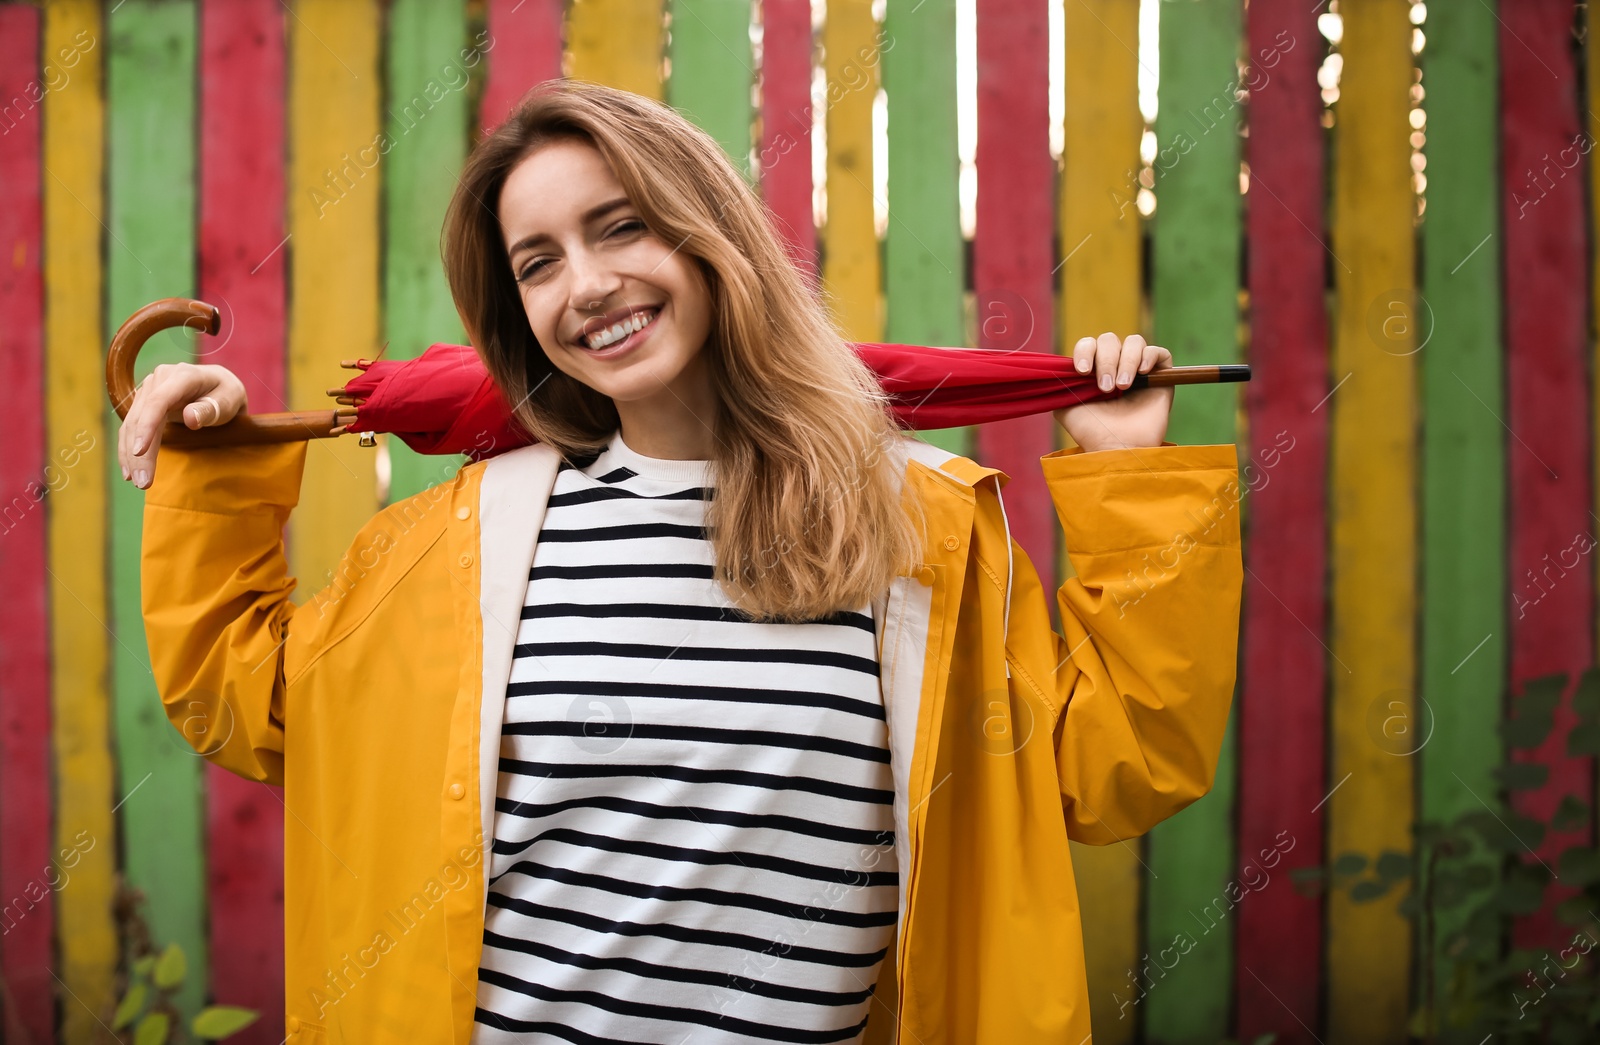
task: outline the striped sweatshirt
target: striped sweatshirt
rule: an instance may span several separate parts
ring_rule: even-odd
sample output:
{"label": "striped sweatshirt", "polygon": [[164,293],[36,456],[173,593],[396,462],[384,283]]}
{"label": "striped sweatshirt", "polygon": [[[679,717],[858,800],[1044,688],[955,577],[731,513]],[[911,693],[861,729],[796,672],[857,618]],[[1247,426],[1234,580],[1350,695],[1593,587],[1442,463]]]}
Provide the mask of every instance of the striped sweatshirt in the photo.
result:
{"label": "striped sweatshirt", "polygon": [[888,745],[870,606],[799,624],[760,623],[735,609],[714,580],[704,509],[714,492],[711,462],[648,458],[628,448],[618,431],[597,455],[564,464],[558,474],[533,558],[505,704],[474,1036],[475,1045],[517,1042],[629,1043],[846,1042],[859,1040],[873,1005],[872,989],[894,933],[898,892]]}

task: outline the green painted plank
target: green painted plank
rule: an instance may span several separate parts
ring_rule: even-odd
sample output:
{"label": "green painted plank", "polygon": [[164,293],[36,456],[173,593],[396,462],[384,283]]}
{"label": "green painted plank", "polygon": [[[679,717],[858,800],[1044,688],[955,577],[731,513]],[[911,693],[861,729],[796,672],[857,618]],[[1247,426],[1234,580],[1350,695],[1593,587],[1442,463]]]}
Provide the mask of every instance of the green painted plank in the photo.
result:
{"label": "green painted plank", "polygon": [[[1507,673],[1505,478],[1505,436],[1494,418],[1506,416],[1502,370],[1500,211],[1497,196],[1498,26],[1492,4],[1430,4],[1423,59],[1426,106],[1427,205],[1422,226],[1422,307],[1418,334],[1422,389],[1422,699],[1432,715],[1418,717],[1418,743],[1433,730],[1422,751],[1421,807],[1423,819],[1440,821],[1480,807],[1479,798],[1498,807],[1498,785],[1490,771],[1502,759],[1496,731]],[[1452,910],[1436,914],[1434,995],[1441,997],[1452,968],[1438,944],[1461,924]]]}
{"label": "green painted plank", "polygon": [[[413,358],[434,342],[466,342],[445,278],[438,245],[444,214],[466,151],[470,129],[470,79],[483,71],[484,61],[469,37],[464,0],[395,0],[389,12],[385,130],[388,147],[382,162],[384,197],[384,324],[388,358]],[[446,457],[418,455],[392,437],[386,442],[391,464],[389,501],[401,500],[449,478],[465,459],[457,454]],[[328,386],[338,384],[337,374],[329,374]]]}
{"label": "green painted plank", "polygon": [[[961,346],[966,343],[964,308],[964,246],[960,224],[956,76],[956,6],[954,0],[888,0],[879,54],[888,106],[888,180],[889,222],[885,238],[886,340],[897,343]],[[917,433],[925,441],[961,455],[970,455],[974,430],[969,426]]]}
{"label": "green painted plank", "polygon": [[753,58],[750,39],[751,7],[749,0],[675,0],[670,4],[671,21],[668,51],[672,70],[666,85],[666,101],[719,142],[734,166],[754,183],[754,173],[751,167]]}
{"label": "green painted plank", "polygon": [[[109,218],[107,339],[128,315],[155,299],[194,294],[195,189],[196,7],[190,0],[126,0],[108,13],[107,97]],[[123,480],[114,453],[105,457],[111,473],[111,629],[112,677],[124,873],[128,883],[146,894],[145,915],[157,944],[178,943],[185,951],[191,972],[177,1001],[186,1015],[198,1011],[206,991],[207,952],[204,913],[202,763],[167,720],[151,674],[140,609],[140,553],[144,494]],[[158,364],[192,360],[193,342],[188,332],[167,331],[151,339],[140,356],[137,379]],[[119,422],[107,404],[107,445],[114,446]]]}
{"label": "green painted plank", "polygon": [[[1241,107],[1234,96],[1240,79],[1236,64],[1242,32],[1239,0],[1197,0],[1160,5],[1160,80],[1156,133],[1159,145],[1181,157],[1157,177],[1152,298],[1154,342],[1170,349],[1177,365],[1234,362],[1237,358],[1239,245],[1242,230],[1239,188]],[[1235,723],[1231,718],[1212,793],[1151,832],[1148,849],[1146,948],[1153,956],[1184,932],[1196,941],[1193,952],[1168,972],[1146,997],[1146,1037],[1152,1043],[1214,1043],[1227,1037],[1233,961],[1233,918],[1197,922],[1194,912],[1228,906],[1225,889],[1234,878]],[[1176,396],[1168,439],[1181,444],[1215,444],[1235,441],[1237,385],[1182,388]]]}

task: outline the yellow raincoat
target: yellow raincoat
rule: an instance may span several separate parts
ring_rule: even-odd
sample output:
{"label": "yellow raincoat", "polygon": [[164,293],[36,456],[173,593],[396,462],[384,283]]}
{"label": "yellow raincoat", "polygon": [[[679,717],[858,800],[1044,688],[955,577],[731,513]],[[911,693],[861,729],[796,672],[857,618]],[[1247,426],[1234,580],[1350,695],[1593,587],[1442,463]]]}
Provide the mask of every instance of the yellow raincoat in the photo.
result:
{"label": "yellow raincoat", "polygon": [[[1058,590],[1064,636],[1053,632],[1038,574],[1008,535],[1000,472],[905,437],[905,481],[920,489],[927,511],[925,567],[899,579],[873,604],[891,752],[900,888],[899,932],[880,979],[866,1039],[912,1043],[1080,1044],[1090,1029],[1078,900],[1067,840],[1103,845],[1138,836],[1210,788],[1234,686],[1242,573],[1235,447],[1224,445],[1049,453],[1040,460],[1076,575]],[[153,670],[169,718],[210,760],[248,778],[284,785],[287,1036],[290,1043],[468,1043],[472,1030],[504,694],[534,545],[559,457],[538,444],[464,467],[449,481],[381,511],[358,533],[329,586],[293,605],[281,531],[298,497],[306,443],[221,450],[165,448],[144,508],[142,601]]]}

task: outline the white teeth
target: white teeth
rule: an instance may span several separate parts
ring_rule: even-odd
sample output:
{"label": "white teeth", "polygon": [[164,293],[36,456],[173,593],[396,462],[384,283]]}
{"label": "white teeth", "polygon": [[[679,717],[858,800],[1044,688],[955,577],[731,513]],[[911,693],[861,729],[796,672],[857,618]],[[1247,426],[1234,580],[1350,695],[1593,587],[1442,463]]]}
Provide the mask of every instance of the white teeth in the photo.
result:
{"label": "white teeth", "polygon": [[603,349],[621,340],[630,334],[641,329],[654,320],[656,312],[645,314],[635,314],[627,320],[622,321],[604,330],[591,335],[587,340],[587,347],[593,350]]}

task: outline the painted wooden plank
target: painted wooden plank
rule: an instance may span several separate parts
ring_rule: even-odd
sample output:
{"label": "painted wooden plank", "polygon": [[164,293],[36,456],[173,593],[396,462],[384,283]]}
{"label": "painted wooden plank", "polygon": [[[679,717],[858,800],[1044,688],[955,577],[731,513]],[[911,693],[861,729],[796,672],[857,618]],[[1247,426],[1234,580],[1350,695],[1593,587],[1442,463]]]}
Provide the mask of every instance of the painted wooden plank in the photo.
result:
{"label": "painted wooden plank", "polygon": [[[1201,0],[1193,3],[1161,4],[1157,142],[1178,154],[1175,163],[1158,168],[1153,236],[1153,341],[1169,349],[1178,365],[1237,361],[1241,214],[1239,184],[1241,103],[1238,58],[1242,11],[1238,0]],[[1232,820],[1236,791],[1235,714],[1229,723],[1211,792],[1180,814],[1152,829],[1147,846],[1146,951],[1155,955],[1187,937],[1193,948],[1151,988],[1145,1003],[1146,1039],[1157,1043],[1213,1043],[1227,1037],[1235,918],[1215,916],[1230,909],[1236,896],[1228,890],[1237,877]],[[1182,444],[1233,443],[1239,386],[1216,385],[1182,390],[1175,398],[1167,439]]]}
{"label": "painted wooden plank", "polygon": [[[1579,673],[1594,657],[1593,571],[1575,568],[1596,542],[1589,464],[1586,274],[1588,260],[1582,164],[1593,143],[1582,135],[1571,41],[1572,5],[1550,0],[1530,0],[1499,5],[1501,140],[1507,348],[1506,424],[1517,438],[1507,457],[1510,510],[1510,675],[1515,697],[1527,681],[1554,672]],[[1593,793],[1592,760],[1566,756],[1567,735],[1574,723],[1569,689],[1556,711],[1555,730],[1532,759],[1550,768],[1545,787],[1516,795],[1516,810],[1547,820],[1564,794],[1587,800]],[[1553,917],[1554,900],[1571,893],[1552,889],[1544,910],[1517,925],[1515,940],[1525,946],[1553,945],[1571,935]],[[1565,847],[1587,843],[1591,830],[1549,833],[1536,852],[1551,867]]]}
{"label": "painted wooden plank", "polygon": [[41,106],[56,66],[41,61],[41,19],[36,8],[7,3],[0,7],[0,97],[8,103],[0,119],[0,183],[8,188],[0,215],[0,316],[0,408],[7,420],[6,453],[0,456],[0,573],[7,581],[7,596],[0,609],[0,769],[0,901],[6,905],[0,912],[0,968],[8,989],[3,1003],[5,1036],[19,1040],[54,1041],[54,982],[51,976],[55,894],[63,873],[54,861],[51,826],[49,666],[46,625],[46,499],[59,468],[47,449],[43,411],[44,304],[42,283]]}
{"label": "painted wooden plank", "polygon": [[[127,316],[154,299],[194,294],[195,192],[196,7],[185,0],[128,0],[107,13],[107,55],[109,234],[107,339]],[[143,493],[123,481],[113,452],[119,420],[105,404],[106,470],[113,479],[111,499],[112,665],[124,878],[147,896],[145,914],[155,941],[180,944],[192,971],[178,997],[180,1009],[192,1016],[206,995],[209,952],[205,927],[205,893],[200,760],[169,725],[150,672],[139,599]],[[189,331],[170,331],[151,339],[141,354],[138,378],[160,363],[191,360],[193,347]]]}
{"label": "painted wooden plank", "polygon": [[[977,7],[977,127],[976,164],[979,175],[973,255],[973,285],[977,307],[979,347],[1000,350],[1050,351],[1054,342],[1054,297],[1051,280],[1054,168],[1049,139],[1049,59],[1047,7],[1022,0],[979,0]],[[1006,489],[1011,533],[1034,564],[1046,591],[1056,590],[1055,554],[1059,529],[1038,458],[1057,449],[1060,427],[1050,414],[1040,414],[982,426],[976,433],[976,457],[985,465],[1001,469],[1011,477]]]}
{"label": "painted wooden plank", "polygon": [[[379,9],[372,0],[300,0],[288,23],[288,209],[289,291],[287,409],[313,409],[327,406],[326,389],[341,382],[340,358],[375,355],[379,349],[379,212],[384,138],[379,115]],[[348,541],[378,508],[374,453],[349,439],[313,440],[308,451],[299,506],[290,521],[289,557],[302,600],[326,584]]]}
{"label": "painted wooden plank", "polygon": [[[466,341],[444,274],[438,242],[445,212],[465,155],[470,124],[467,90],[474,70],[481,65],[489,39],[469,40],[464,0],[396,0],[389,9],[387,62],[388,89],[385,130],[390,147],[380,162],[384,179],[384,324],[387,358],[412,359],[433,343]],[[396,438],[384,439],[390,465],[389,501],[404,499],[450,477],[465,459],[462,455],[430,456],[417,454]]]}
{"label": "painted wooden plank", "polygon": [[44,7],[44,54],[57,65],[64,89],[51,92],[43,109],[45,284],[47,437],[63,479],[48,497],[50,588],[49,599],[56,851],[78,854],[70,885],[55,896],[61,1040],[94,1041],[103,1014],[113,1011],[118,942],[113,914],[116,866],[109,660],[113,640],[109,630],[108,553],[107,444],[103,427],[104,391],[103,244],[116,248],[104,235],[104,66],[106,50],[98,1],[69,0]]}
{"label": "painted wooden plank", "polygon": [[1316,75],[1323,54],[1314,8],[1296,0],[1256,0],[1248,9],[1247,46],[1250,69],[1248,239],[1252,381],[1246,386],[1250,457],[1241,467],[1241,480],[1249,491],[1241,683],[1237,716],[1239,752],[1238,865],[1271,876],[1270,885],[1252,892],[1237,912],[1234,980],[1239,1041],[1274,1032],[1283,1045],[1310,1045],[1321,1022],[1322,902],[1291,887],[1288,869],[1322,862],[1326,690],[1325,611],[1328,349],[1325,271],[1330,262],[1325,245],[1322,105]]}
{"label": "painted wooden plank", "polygon": [[872,110],[880,79],[876,23],[873,17],[871,0],[839,0],[829,5],[822,35],[826,81],[825,108],[827,214],[821,236],[823,294],[848,339],[880,342],[883,325],[880,252],[874,216]]}
{"label": "painted wooden plank", "polygon": [[663,0],[573,0],[568,15],[567,37],[570,54],[569,75],[574,78],[599,82],[657,99],[663,98]]}
{"label": "painted wooden plank", "polygon": [[[1507,665],[1505,479],[1507,442],[1496,417],[1505,417],[1501,307],[1500,222],[1497,194],[1497,25],[1492,5],[1431,5],[1426,25],[1427,46],[1422,56],[1426,102],[1427,208],[1421,228],[1425,347],[1417,354],[1423,382],[1422,531],[1422,699],[1417,742],[1430,736],[1422,751],[1421,814],[1425,820],[1446,820],[1489,804],[1500,815],[1499,787],[1491,771],[1503,756],[1496,738]],[[1442,942],[1464,923],[1457,911],[1438,911],[1434,937],[1435,969],[1432,982],[1418,985],[1442,1004],[1453,966]]]}
{"label": "painted wooden plank", "polygon": [[752,95],[754,59],[750,43],[751,0],[674,0],[670,7],[672,19],[668,53],[672,72],[666,83],[666,98],[673,107],[719,142],[736,168],[752,179]]}
{"label": "painted wooden plank", "polygon": [[[285,14],[277,0],[201,0],[200,47],[199,294],[222,309],[226,328],[217,339],[201,339],[196,359],[229,367],[244,380],[251,403],[282,402],[285,389],[285,279],[284,162]],[[266,1016],[230,1040],[243,1045],[274,1045],[281,1036],[273,1017],[284,1009],[283,807],[277,795],[216,766],[206,767],[208,905],[213,995],[224,1003],[252,1008]],[[190,738],[205,749],[226,724],[198,723]]]}
{"label": "painted wooden plank", "polygon": [[486,133],[502,122],[524,93],[540,82],[561,76],[563,0],[487,0],[487,36],[483,47],[487,69],[478,117],[480,126]]}
{"label": "painted wooden plank", "polygon": [[[954,0],[890,0],[886,8],[881,63],[888,108],[888,187],[889,221],[885,239],[886,337],[890,342],[957,346],[965,344],[965,247],[960,224],[956,78],[956,10]],[[975,429],[968,427],[918,432],[924,441],[964,455],[969,454]]]}
{"label": "painted wooden plank", "polygon": [[[1057,263],[1062,319],[1057,337],[1058,351],[1069,353],[1078,338],[1108,331],[1130,333],[1140,329],[1141,219],[1132,202],[1132,179],[1139,166],[1139,143],[1143,125],[1137,102],[1138,5],[1117,0],[1068,0],[1064,7],[1065,103],[1063,168],[1060,176]],[[1134,1040],[1142,1006],[1135,1005],[1139,972],[1140,843],[1137,839],[1104,848],[1073,844],[1072,853],[1083,922],[1094,1039],[1104,1045],[1123,1045]],[[1054,557],[1031,557],[1040,568]],[[1038,471],[1035,462],[1022,474]],[[1071,568],[1062,554],[1062,571]]]}
{"label": "painted wooden plank", "polygon": [[813,65],[812,15],[809,0],[766,0],[760,5],[763,22],[761,66],[761,133],[758,161],[759,188],[772,220],[788,246],[792,256],[814,286],[819,277],[812,179],[812,109],[811,92]]}
{"label": "painted wooden plank", "polygon": [[[1332,782],[1341,784],[1328,801],[1328,844],[1333,854],[1411,849],[1413,761],[1386,751],[1385,725],[1399,718],[1411,723],[1417,669],[1414,650],[1416,521],[1416,338],[1407,313],[1414,290],[1413,195],[1409,157],[1409,91],[1413,81],[1409,5],[1401,0],[1354,0],[1341,6],[1343,70],[1336,113],[1332,251],[1336,258],[1337,311],[1333,373],[1339,389],[1331,396],[1332,576],[1330,646],[1335,660],[1332,672]],[[1410,925],[1396,910],[1398,891],[1375,902],[1354,903],[1342,889],[1328,896],[1328,1040],[1335,1043],[1404,1038],[1412,944]]]}

